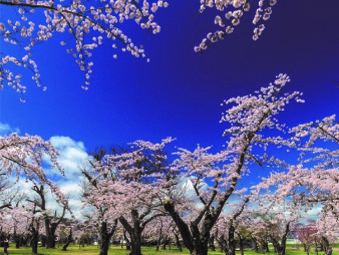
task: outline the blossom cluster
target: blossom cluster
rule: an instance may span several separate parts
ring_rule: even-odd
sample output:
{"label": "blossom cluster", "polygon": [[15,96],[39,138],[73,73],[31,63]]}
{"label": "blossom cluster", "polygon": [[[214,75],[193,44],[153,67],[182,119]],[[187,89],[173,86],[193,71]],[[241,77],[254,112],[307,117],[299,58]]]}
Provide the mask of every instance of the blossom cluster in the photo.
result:
{"label": "blossom cluster", "polygon": [[[207,8],[211,8],[215,9],[218,13],[214,19],[214,24],[218,26],[217,30],[213,32],[209,32],[205,38],[203,38],[199,45],[194,47],[194,52],[203,52],[209,49],[213,45],[221,41],[228,35],[234,32],[235,27],[239,25],[241,18],[244,14],[250,10],[250,0],[200,0],[200,13],[203,13]],[[277,2],[277,0],[258,0],[258,7],[254,16],[253,23],[255,26],[252,39],[257,40],[262,33],[264,31],[265,27],[264,23],[269,19],[272,13],[272,8]]]}
{"label": "blossom cluster", "polygon": [[[0,84],[2,89],[6,84],[20,93],[26,93],[26,86],[21,83],[22,73],[9,64],[32,71],[32,80],[36,83],[38,87],[42,87],[38,66],[34,58],[32,49],[41,42],[49,40],[56,33],[69,33],[71,40],[67,41],[68,36],[64,35],[60,42],[61,45],[67,47],[66,51],[73,56],[81,71],[83,70],[85,79],[83,89],[87,90],[90,83],[90,79],[94,63],[90,60],[93,50],[101,45],[105,39],[112,42],[112,47],[115,49],[121,48],[122,52],[127,52],[136,57],[146,57],[145,51],[142,45],[138,45],[120,28],[120,24],[130,20],[135,22],[140,28],[148,30],[155,34],[159,33],[161,29],[159,25],[155,20],[155,13],[161,8],[166,8],[169,3],[165,0],[144,1],[138,0],[115,0],[111,1],[103,0],[96,2],[74,0],[70,1],[32,0],[0,0],[0,6],[7,8],[17,9],[19,17],[16,21],[9,18],[6,22],[3,14],[0,23],[0,34],[6,43],[8,43],[12,46],[20,45],[24,45],[25,52],[23,56],[12,54],[1,53],[0,60]],[[113,57],[116,58],[118,53],[114,53]],[[47,90],[44,85],[43,90]]]}

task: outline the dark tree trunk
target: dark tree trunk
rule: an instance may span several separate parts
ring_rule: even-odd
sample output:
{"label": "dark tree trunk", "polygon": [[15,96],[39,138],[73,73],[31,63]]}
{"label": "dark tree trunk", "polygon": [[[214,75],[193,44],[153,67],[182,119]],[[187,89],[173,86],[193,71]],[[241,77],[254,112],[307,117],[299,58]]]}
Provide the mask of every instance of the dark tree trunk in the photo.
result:
{"label": "dark tree trunk", "polygon": [[28,247],[29,240],[31,239],[31,235],[29,234],[25,234],[22,238],[22,245],[26,247]]}
{"label": "dark tree trunk", "polygon": [[241,253],[241,255],[244,255],[244,242],[245,238],[243,238],[239,233],[237,234],[239,242],[239,246]]}
{"label": "dark tree trunk", "polygon": [[159,251],[159,248],[161,244],[162,238],[162,223],[161,221],[161,226],[159,230],[159,236],[157,241],[156,250],[157,251]]}
{"label": "dark tree trunk", "polygon": [[72,241],[73,240],[72,235],[72,229],[70,229],[70,232],[67,238],[66,242],[63,247],[62,250],[63,251],[67,251],[67,249],[69,245]]}
{"label": "dark tree trunk", "polygon": [[175,235],[176,243],[177,247],[180,252],[182,252],[182,246],[180,242],[179,237],[177,234],[173,234]]}
{"label": "dark tree trunk", "polygon": [[264,241],[263,239],[263,243],[265,251],[269,253],[270,252],[268,242],[266,238]]}
{"label": "dark tree trunk", "polygon": [[56,242],[55,241],[55,233],[56,229],[59,224],[60,223],[51,223],[50,219],[48,216],[45,220],[46,239],[45,248],[48,249],[55,249]]}
{"label": "dark tree trunk", "polygon": [[106,221],[101,222],[100,233],[100,251],[99,255],[107,255],[109,250],[111,237],[112,237],[116,230],[118,221],[116,219],[111,229],[109,231],[108,226],[108,225]]}
{"label": "dark tree trunk", "polygon": [[226,246],[226,240],[224,239],[224,235],[220,236],[222,237],[217,238],[217,240],[219,247],[221,253],[225,252]]}
{"label": "dark tree trunk", "polygon": [[38,248],[39,232],[39,223],[36,230],[33,226],[31,231],[32,235],[31,242],[32,254],[38,254]]}
{"label": "dark tree trunk", "polygon": [[15,245],[16,249],[19,249],[21,245],[21,235],[17,235],[16,232],[14,232],[13,236],[14,242],[15,240]]}
{"label": "dark tree trunk", "polygon": [[195,242],[194,248],[192,252],[191,251],[191,255],[207,255],[208,253],[208,242]]}
{"label": "dark tree trunk", "polygon": [[210,231],[212,227],[209,219],[208,219],[211,215],[207,214],[202,222],[201,231],[199,231],[199,227],[198,226],[195,222],[191,222],[191,231],[193,239],[193,249],[191,252],[192,255],[207,255],[208,253],[208,242],[210,238]]}
{"label": "dark tree trunk", "polygon": [[44,247],[46,246],[46,238],[43,234],[41,237],[41,246]]}
{"label": "dark tree trunk", "polygon": [[109,248],[110,244],[110,239],[111,237],[107,231],[107,222],[103,222],[101,223],[100,234],[100,251],[99,255],[107,255],[108,253]]}
{"label": "dark tree trunk", "polygon": [[199,229],[199,222],[192,221],[189,228],[187,224],[182,220],[178,213],[174,210],[174,206],[170,203],[166,203],[164,206],[165,210],[170,214],[173,220],[176,224],[186,247],[190,252],[191,255],[208,255],[208,241],[210,237],[210,231],[214,224],[217,217],[213,218],[210,214],[206,214],[202,220],[201,225],[201,232]]}
{"label": "dark tree trunk", "polygon": [[32,250],[32,254],[38,254],[38,248],[39,234],[40,222],[38,220],[32,219],[32,221],[29,228],[31,233],[31,238],[30,243]]}
{"label": "dark tree trunk", "polygon": [[133,233],[131,237],[131,253],[130,251],[129,255],[142,255],[141,250],[141,231],[135,230],[137,231],[133,231]]}
{"label": "dark tree trunk", "polygon": [[212,235],[209,240],[209,249],[212,251],[216,251],[215,244],[214,246],[215,237],[216,236]]}
{"label": "dark tree trunk", "polygon": [[130,225],[124,217],[120,217],[119,220],[125,229],[129,234],[130,238],[131,250],[130,255],[142,255],[141,250],[141,235],[144,228],[140,226],[142,224],[141,223],[138,217],[138,213],[136,210],[132,210],[131,213],[132,215],[133,227]]}
{"label": "dark tree trunk", "polygon": [[229,228],[228,241],[228,245],[226,249],[226,255],[235,255],[236,246],[235,235],[235,229],[232,223],[231,223]]}
{"label": "dark tree trunk", "polygon": [[107,241],[107,239],[105,240],[100,240],[100,250],[99,255],[107,255],[108,253],[108,252],[110,245],[109,241]]}
{"label": "dark tree trunk", "polygon": [[126,250],[131,250],[130,245],[130,241],[127,237],[126,235],[126,231],[124,229],[123,233],[124,239],[126,242]]}
{"label": "dark tree trunk", "polygon": [[327,255],[332,255],[333,249],[332,251],[332,247],[331,247],[329,242],[327,238],[323,236],[322,239],[322,243],[324,247],[324,254]]}
{"label": "dark tree trunk", "polygon": [[54,235],[53,237],[49,235],[46,239],[46,241],[45,248],[48,249],[55,249],[55,239]]}
{"label": "dark tree trunk", "polygon": [[270,236],[272,243],[275,249],[276,253],[278,253],[278,255],[285,255],[286,253],[286,249],[287,235],[289,232],[289,227],[290,223],[289,221],[285,227],[284,233],[281,240],[281,243],[279,243],[279,242],[274,236]]}
{"label": "dark tree trunk", "polygon": [[263,242],[262,243],[262,239],[260,245],[261,246],[259,246],[261,254],[265,254],[265,246]]}
{"label": "dark tree trunk", "polygon": [[274,247],[276,253],[279,255],[285,255],[283,254],[282,254],[281,247],[280,243],[273,237],[271,237],[271,240]]}
{"label": "dark tree trunk", "polygon": [[259,247],[257,239],[255,237],[251,236],[251,237],[253,244],[253,248],[256,253],[259,253]]}

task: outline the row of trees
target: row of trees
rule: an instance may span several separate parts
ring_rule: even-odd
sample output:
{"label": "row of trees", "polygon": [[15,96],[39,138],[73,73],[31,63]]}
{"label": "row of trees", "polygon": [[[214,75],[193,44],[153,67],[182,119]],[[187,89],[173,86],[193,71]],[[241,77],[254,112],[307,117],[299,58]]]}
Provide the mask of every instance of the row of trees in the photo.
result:
{"label": "row of trees", "polygon": [[[57,229],[64,231],[68,227],[67,244],[76,235],[80,236],[88,232],[100,233],[100,255],[107,255],[112,236],[122,227],[124,235],[131,247],[131,255],[141,255],[142,235],[150,239],[158,237],[157,243],[169,238],[164,236],[165,228],[170,229],[177,241],[181,238],[186,248],[194,255],[206,255],[216,241],[228,255],[235,254],[236,236],[240,243],[250,236],[257,246],[267,249],[267,243],[272,241],[275,251],[280,255],[285,254],[287,236],[313,208],[320,208],[318,218],[313,225],[315,240],[321,240],[327,255],[332,253],[329,243],[336,240],[338,233],[338,154],[339,128],[334,115],[318,121],[303,124],[290,128],[278,121],[278,116],[291,101],[302,102],[300,92],[284,92],[290,78],[286,74],[280,74],[273,83],[251,94],[225,100],[226,109],[220,121],[227,126],[223,134],[226,140],[225,148],[217,152],[198,146],[192,151],[180,148],[172,155],[167,154],[169,144],[173,142],[173,138],[167,138],[158,143],[139,140],[123,148],[115,148],[111,150],[99,149],[80,169],[86,181],[83,185],[84,222],[75,221],[74,217],[65,218],[66,212],[70,211],[67,201],[56,185],[46,178],[45,170],[42,166],[44,157],[49,156],[51,166],[60,170],[57,161],[58,152],[49,144],[38,137],[21,137],[15,134],[2,138],[1,156],[3,173],[9,175],[15,171],[18,178],[26,177],[36,195],[20,199],[17,193],[5,200],[1,212],[11,216],[3,217],[3,231],[11,231],[14,238],[19,232],[19,225],[30,233],[32,251],[37,254],[37,241],[42,228],[46,247],[54,248]],[[269,177],[252,187],[248,186],[245,177],[258,168],[270,171]],[[45,190],[49,186],[61,208],[58,213],[46,207],[46,195]],[[298,161],[287,162],[291,155],[299,155]],[[12,224],[5,223],[8,217]],[[281,153],[287,149],[290,153]],[[8,190],[5,184],[3,190]]]}
{"label": "row of trees", "polygon": [[[313,246],[317,251],[319,247],[328,254],[332,249],[330,243],[337,243],[337,233],[335,233],[333,223],[328,214],[320,220],[316,220],[310,221],[304,224],[293,222],[286,232],[286,226],[274,212],[265,215],[258,213],[253,213],[245,212],[240,217],[235,219],[234,214],[226,214],[222,215],[212,230],[209,242],[209,250],[214,251],[218,248],[222,252],[226,254],[234,254],[237,246],[243,255],[246,249],[252,248],[258,253],[272,252],[267,244],[272,243],[274,251],[279,254],[286,245],[286,241],[288,237],[301,243],[305,252],[309,253]],[[112,243],[121,243],[122,248],[125,242],[126,249],[130,250],[135,241],[131,240],[122,225],[118,225],[107,223],[105,228],[93,218],[84,223],[77,221],[63,220],[55,233],[56,242],[63,245],[62,249],[66,251],[68,246],[72,242],[76,242],[79,246],[83,245],[92,244],[97,240],[100,242],[101,252]],[[35,255],[37,252],[37,246],[35,236],[36,232],[32,227],[32,217],[27,210],[18,209],[4,210],[9,215],[2,220],[3,232],[0,234],[2,239],[10,238],[15,244],[16,249],[22,246],[32,246],[32,251],[36,249]],[[157,218],[148,225],[143,232],[140,241],[142,245],[151,245],[163,250],[170,249],[173,244],[182,252],[182,243],[178,232],[178,228],[170,217],[161,216]],[[38,233],[39,239],[43,246],[47,246],[47,241],[43,218],[37,216],[34,223],[39,223],[40,227]],[[108,244],[106,244],[106,239],[101,239],[104,233],[107,232],[107,226],[114,226],[114,231],[111,230],[112,235],[108,239]],[[296,248],[300,249],[297,244]]]}

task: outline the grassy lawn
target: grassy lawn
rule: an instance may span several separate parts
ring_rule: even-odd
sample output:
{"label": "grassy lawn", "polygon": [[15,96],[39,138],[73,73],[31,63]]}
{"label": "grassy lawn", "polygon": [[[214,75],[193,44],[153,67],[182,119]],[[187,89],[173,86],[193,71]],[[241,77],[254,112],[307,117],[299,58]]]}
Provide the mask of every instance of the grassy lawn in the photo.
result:
{"label": "grassy lawn", "polygon": [[[48,255],[62,254],[67,255],[99,255],[99,248],[96,246],[90,246],[80,247],[77,245],[71,245],[66,252],[61,251],[62,246],[58,247],[55,249],[47,249],[39,247],[38,251],[39,254]],[[155,247],[143,247],[142,250],[143,255],[172,255],[189,254],[186,248],[183,252],[179,252],[175,246],[171,246],[171,250],[162,251],[164,250],[155,251]],[[111,255],[128,255],[129,251],[126,251],[126,249],[119,246],[111,246],[109,253]],[[8,249],[9,255],[16,254],[31,254],[31,248],[23,248],[17,249],[12,246]],[[307,255],[303,250],[301,244],[299,250],[294,248],[292,244],[287,247],[287,255]],[[244,255],[261,255],[251,250],[246,250]],[[335,244],[333,255],[339,255],[339,246]],[[209,252],[209,255],[223,255],[226,253],[221,253],[217,251],[215,252]],[[264,253],[267,255],[275,255],[274,251],[269,253]],[[314,248],[310,254],[311,255],[315,255]],[[323,252],[319,252],[319,255],[323,255]],[[1,251],[0,254],[2,255],[4,251]],[[241,254],[238,251],[236,255]]]}

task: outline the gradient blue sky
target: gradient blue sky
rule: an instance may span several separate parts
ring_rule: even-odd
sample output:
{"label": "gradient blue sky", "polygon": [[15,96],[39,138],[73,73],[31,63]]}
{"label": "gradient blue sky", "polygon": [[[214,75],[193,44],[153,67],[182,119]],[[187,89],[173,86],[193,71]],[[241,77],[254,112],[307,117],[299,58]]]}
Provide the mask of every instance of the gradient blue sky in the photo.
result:
{"label": "gradient blue sky", "polygon": [[214,145],[218,147],[225,141],[221,137],[223,128],[219,121],[222,110],[220,104],[223,100],[234,96],[247,94],[273,81],[275,76],[281,72],[289,73],[292,81],[288,89],[304,91],[305,105],[292,105],[281,117],[291,125],[317,119],[338,112],[339,106],[339,89],[333,81],[339,79],[339,1],[335,0],[280,0],[273,10],[272,18],[266,24],[266,29],[260,39],[255,42],[251,39],[253,27],[252,22],[255,6],[245,15],[233,34],[204,54],[194,53],[193,49],[208,32],[214,29],[213,20],[213,10],[198,16],[198,1],[188,0],[175,0],[170,2],[169,8],[158,11],[156,19],[163,29],[159,35],[151,36],[134,28],[130,30],[130,35],[144,45],[151,62],[134,58],[128,54],[120,54],[117,61],[111,57],[115,53],[108,42],[94,52],[93,60],[95,64],[90,89],[86,91],[82,90],[83,75],[78,69],[71,56],[67,55],[56,38],[39,46],[35,53],[42,75],[42,80],[48,88],[46,92],[42,92],[28,79],[26,83],[29,87],[25,105],[19,102],[19,96],[7,89],[0,93],[0,122],[7,123],[12,127],[19,128],[22,133],[37,134],[46,139],[57,135],[70,137],[76,141],[82,141],[88,151],[92,151],[96,146],[118,144],[123,144],[139,139],[150,140],[156,142],[165,137],[170,136],[178,138],[175,145],[192,149],[198,142],[203,146]]}

